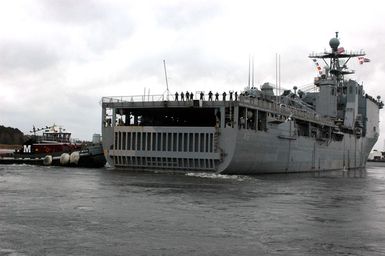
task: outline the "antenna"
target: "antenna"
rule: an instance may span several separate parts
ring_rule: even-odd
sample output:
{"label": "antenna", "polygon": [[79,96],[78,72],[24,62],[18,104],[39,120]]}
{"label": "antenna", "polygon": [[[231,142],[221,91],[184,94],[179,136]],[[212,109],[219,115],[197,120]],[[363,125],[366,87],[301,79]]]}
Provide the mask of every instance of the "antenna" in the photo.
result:
{"label": "antenna", "polygon": [[[281,64],[280,53],[278,56],[278,68],[279,66],[278,71],[278,94],[276,95],[279,95],[281,91]],[[280,98],[279,96],[279,100],[280,102]]]}
{"label": "antenna", "polygon": [[163,61],[165,76],[166,87],[167,95],[167,102],[169,99],[169,95],[168,80],[167,76],[166,63],[164,59]]}
{"label": "antenna", "polygon": [[253,88],[254,86],[254,53],[252,56],[252,83],[251,84]]}
{"label": "antenna", "polygon": [[275,75],[276,81],[275,85],[276,93],[276,100],[277,98],[280,102],[280,98],[279,96],[281,89],[281,67],[280,54],[276,53],[275,60],[275,69],[276,67]]}
{"label": "antenna", "polygon": [[146,95],[146,87],[144,87],[144,91],[143,98],[142,96],[143,101],[145,101]]}
{"label": "antenna", "polygon": [[275,82],[276,96],[278,96],[278,65],[277,67],[278,63],[277,64],[278,60],[278,55],[276,52],[275,59],[275,80],[276,80]]}
{"label": "antenna", "polygon": [[251,62],[251,56],[249,53],[249,61],[248,65],[249,63],[248,70],[248,89],[250,89],[250,76]]}

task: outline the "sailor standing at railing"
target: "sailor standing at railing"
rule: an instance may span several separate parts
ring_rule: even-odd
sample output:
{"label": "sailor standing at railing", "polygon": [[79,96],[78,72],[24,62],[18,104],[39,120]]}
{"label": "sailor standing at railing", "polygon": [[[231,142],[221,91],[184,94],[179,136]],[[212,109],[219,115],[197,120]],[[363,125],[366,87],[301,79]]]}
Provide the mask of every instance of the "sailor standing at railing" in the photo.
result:
{"label": "sailor standing at railing", "polygon": [[209,101],[212,101],[212,98],[213,94],[211,90],[210,90],[208,94],[209,96]]}
{"label": "sailor standing at railing", "polygon": [[187,101],[191,98],[190,97],[189,98],[190,94],[187,90],[185,94],[186,98],[186,102]]}
{"label": "sailor standing at railing", "polygon": [[218,101],[219,99],[219,94],[220,93],[216,92],[215,97],[215,101]]}
{"label": "sailor standing at railing", "polygon": [[194,95],[192,91],[190,94],[190,100],[193,100],[193,97]]}
{"label": "sailor standing at railing", "polygon": [[232,101],[233,99],[233,91],[229,91],[229,100]]}
{"label": "sailor standing at railing", "polygon": [[200,93],[200,100],[204,100],[204,94],[202,90]]}
{"label": "sailor standing at railing", "polygon": [[179,95],[177,91],[175,94],[175,101],[178,101],[178,95]]}
{"label": "sailor standing at railing", "polygon": [[222,97],[223,95],[223,101],[226,101],[226,94],[227,96],[226,92],[223,92]]}
{"label": "sailor standing at railing", "polygon": [[181,100],[184,101],[184,93],[182,91],[180,95],[181,96]]}

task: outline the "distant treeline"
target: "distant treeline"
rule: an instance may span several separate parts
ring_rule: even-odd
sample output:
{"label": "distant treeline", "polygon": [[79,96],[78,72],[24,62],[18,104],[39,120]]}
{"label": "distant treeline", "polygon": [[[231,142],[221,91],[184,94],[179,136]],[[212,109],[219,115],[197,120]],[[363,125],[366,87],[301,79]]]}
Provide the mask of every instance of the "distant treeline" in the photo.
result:
{"label": "distant treeline", "polygon": [[0,144],[19,145],[23,144],[24,140],[25,142],[25,137],[24,135],[19,129],[10,127],[5,127],[1,125],[0,126]]}

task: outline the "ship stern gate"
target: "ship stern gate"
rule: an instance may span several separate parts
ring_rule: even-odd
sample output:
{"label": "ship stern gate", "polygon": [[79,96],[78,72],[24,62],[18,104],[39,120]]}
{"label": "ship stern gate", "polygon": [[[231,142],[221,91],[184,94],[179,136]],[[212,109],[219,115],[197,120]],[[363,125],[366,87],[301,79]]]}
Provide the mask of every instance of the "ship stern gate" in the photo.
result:
{"label": "ship stern gate", "polygon": [[181,102],[175,101],[137,101],[117,100],[113,98],[103,98],[102,107],[102,128],[104,153],[110,165],[120,169],[158,169],[187,171],[192,170],[217,172],[219,164],[223,161],[223,152],[219,147],[220,126],[224,124],[225,109],[220,102],[206,102],[204,107],[202,102],[190,101]]}
{"label": "ship stern gate", "polygon": [[211,127],[163,127],[149,126],[145,127],[131,126],[117,126],[113,128],[113,142],[107,152],[108,156],[113,162],[115,167],[124,168],[135,168],[195,170],[215,171],[217,163],[220,158],[220,154],[216,149],[216,136],[215,128]]}

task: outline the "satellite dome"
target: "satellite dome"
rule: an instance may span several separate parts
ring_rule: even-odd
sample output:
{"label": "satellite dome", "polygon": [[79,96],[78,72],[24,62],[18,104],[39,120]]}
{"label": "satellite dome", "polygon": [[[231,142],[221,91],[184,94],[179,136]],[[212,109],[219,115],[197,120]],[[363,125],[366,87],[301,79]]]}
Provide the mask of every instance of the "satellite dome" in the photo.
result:
{"label": "satellite dome", "polygon": [[275,88],[268,82],[267,82],[265,83],[261,86],[262,91],[263,90],[271,90]]}
{"label": "satellite dome", "polygon": [[267,95],[274,96],[274,91],[273,93],[274,87],[268,82],[264,83],[261,87],[261,91],[262,89],[263,94]]}
{"label": "satellite dome", "polygon": [[340,42],[338,38],[332,38],[329,42],[330,47],[334,50],[337,50],[338,46],[339,46]]}

